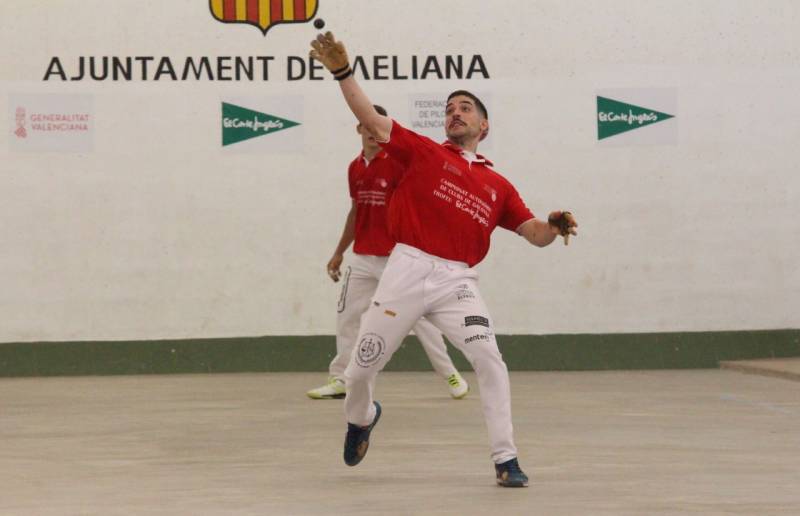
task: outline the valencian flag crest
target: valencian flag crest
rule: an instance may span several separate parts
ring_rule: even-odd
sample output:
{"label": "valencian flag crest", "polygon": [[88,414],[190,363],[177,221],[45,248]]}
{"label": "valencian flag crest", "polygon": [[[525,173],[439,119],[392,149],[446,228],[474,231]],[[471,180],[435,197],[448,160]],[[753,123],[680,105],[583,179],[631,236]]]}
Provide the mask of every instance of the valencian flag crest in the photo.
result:
{"label": "valencian flag crest", "polygon": [[265,35],[270,28],[276,25],[284,23],[304,23],[310,21],[316,14],[318,6],[318,0],[210,0],[210,9],[214,18],[224,23],[243,23],[258,26]]}

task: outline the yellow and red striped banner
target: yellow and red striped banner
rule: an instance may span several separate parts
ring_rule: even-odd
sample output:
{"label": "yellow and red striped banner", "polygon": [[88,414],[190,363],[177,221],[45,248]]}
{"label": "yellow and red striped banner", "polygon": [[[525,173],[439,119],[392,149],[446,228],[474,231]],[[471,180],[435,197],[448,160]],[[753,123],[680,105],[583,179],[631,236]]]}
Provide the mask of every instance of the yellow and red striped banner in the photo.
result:
{"label": "yellow and red striped banner", "polygon": [[318,5],[318,0],[210,0],[210,7],[212,14],[217,20],[227,23],[245,23],[258,26],[265,34],[270,27],[282,23],[298,23],[307,22],[315,16]]}

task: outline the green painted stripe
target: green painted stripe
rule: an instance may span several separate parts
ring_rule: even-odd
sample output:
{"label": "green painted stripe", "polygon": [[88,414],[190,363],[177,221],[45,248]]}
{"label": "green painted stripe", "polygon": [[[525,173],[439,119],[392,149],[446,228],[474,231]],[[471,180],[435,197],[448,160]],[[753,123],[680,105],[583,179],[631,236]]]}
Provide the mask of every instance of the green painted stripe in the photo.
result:
{"label": "green painted stripe", "polygon": [[[268,336],[245,338],[138,341],[49,342],[0,344],[0,377],[74,375],[92,375],[325,371],[336,350],[333,336]],[[498,342],[509,370],[586,370],[716,368],[720,361],[800,356],[800,330],[765,330],[757,331],[576,335],[499,335]],[[414,337],[408,337],[385,370],[391,371],[431,370],[431,366]],[[451,347],[450,352],[457,367],[462,370],[470,369],[462,354]]]}

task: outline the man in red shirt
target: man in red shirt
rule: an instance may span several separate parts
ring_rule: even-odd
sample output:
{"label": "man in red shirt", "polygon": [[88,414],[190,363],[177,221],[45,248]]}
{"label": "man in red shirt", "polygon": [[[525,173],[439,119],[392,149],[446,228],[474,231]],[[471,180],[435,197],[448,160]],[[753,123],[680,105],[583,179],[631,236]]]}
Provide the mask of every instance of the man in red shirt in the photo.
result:
{"label": "man in red shirt", "polygon": [[[342,289],[337,311],[336,355],[329,365],[329,380],[327,384],[308,391],[306,395],[313,399],[332,399],[345,397],[344,371],[349,362],[358,334],[361,317],[368,307],[387,262],[387,258],[394,246],[394,242],[389,235],[387,224],[387,204],[402,175],[402,167],[381,148],[372,136],[366,133],[359,124],[357,130],[362,140],[362,151],[348,167],[348,180],[352,204],[342,235],[335,251],[327,266],[328,273],[335,283],[340,278],[344,252],[353,242],[353,258],[345,270]],[[451,397],[458,399],[465,397],[469,389],[468,384],[458,372],[447,353],[446,345],[440,331],[423,317],[414,326],[414,331],[437,373],[446,380]],[[386,115],[385,109],[379,106],[373,106],[378,113]]]}
{"label": "man in red shirt", "polygon": [[382,407],[373,399],[374,381],[412,325],[421,315],[432,321],[467,358],[476,372],[498,485],[505,487],[526,487],[529,481],[519,465],[513,438],[508,371],[496,344],[492,320],[478,289],[478,274],[472,267],[481,261],[488,251],[491,232],[498,226],[514,231],[536,246],[545,247],[559,235],[576,234],[574,218],[567,212],[552,212],[545,222],[534,217],[510,182],[491,169],[491,162],[477,154],[477,145],[489,132],[488,112],[479,99],[467,91],[455,91],[447,100],[445,126],[447,141],[442,145],[400,126],[397,122],[376,112],[354,78],[344,46],[329,32],[312,41],[311,57],[321,61],[339,83],[346,102],[362,126],[397,160],[405,166],[403,177],[393,196],[389,212],[390,235],[398,242],[391,254],[372,303],[362,319],[358,343],[345,373],[347,388],[345,409],[348,426],[343,457],[348,466],[359,464],[368,450],[370,433],[380,418]]}

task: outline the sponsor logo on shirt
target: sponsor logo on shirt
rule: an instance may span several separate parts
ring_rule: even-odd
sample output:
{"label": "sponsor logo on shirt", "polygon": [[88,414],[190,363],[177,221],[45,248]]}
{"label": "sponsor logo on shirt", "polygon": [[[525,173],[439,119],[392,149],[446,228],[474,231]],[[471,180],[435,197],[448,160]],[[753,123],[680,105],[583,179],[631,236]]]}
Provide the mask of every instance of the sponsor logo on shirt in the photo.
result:
{"label": "sponsor logo on shirt", "polygon": [[485,191],[489,193],[493,202],[496,202],[497,198],[497,193],[495,189],[488,185],[484,185],[483,187]]}
{"label": "sponsor logo on shirt", "polygon": [[462,176],[462,171],[455,165],[449,162],[450,161],[445,161],[443,165],[443,169],[454,174],[458,176]]}
{"label": "sponsor logo on shirt", "polygon": [[357,192],[357,196],[356,200],[358,204],[363,204],[373,206],[384,206],[386,203],[386,192],[375,190],[362,190]]}
{"label": "sponsor logo on shirt", "polygon": [[450,204],[458,210],[466,214],[473,220],[484,226],[489,227],[489,218],[492,212],[492,206],[478,196],[455,183],[442,177],[438,188],[432,192],[434,196]]}

